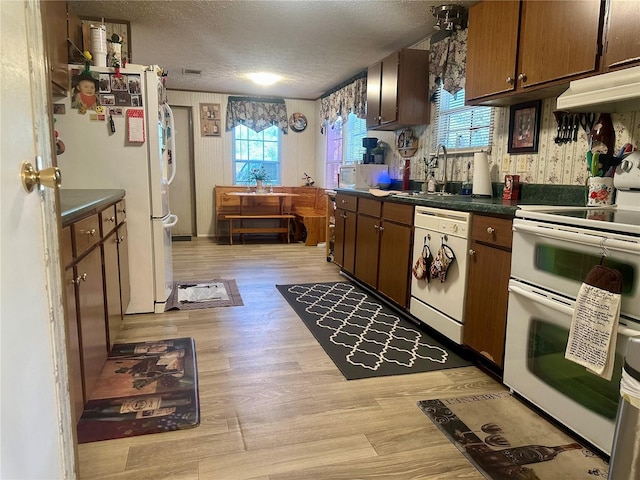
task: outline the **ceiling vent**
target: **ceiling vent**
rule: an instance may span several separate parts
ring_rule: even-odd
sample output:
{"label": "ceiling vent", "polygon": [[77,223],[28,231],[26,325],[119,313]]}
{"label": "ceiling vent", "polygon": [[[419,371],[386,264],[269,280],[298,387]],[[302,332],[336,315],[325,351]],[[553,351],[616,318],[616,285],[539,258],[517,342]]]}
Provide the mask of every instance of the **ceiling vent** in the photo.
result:
{"label": "ceiling vent", "polygon": [[184,68],[183,67],[182,72],[184,75],[201,75],[202,71],[200,70],[195,69]]}

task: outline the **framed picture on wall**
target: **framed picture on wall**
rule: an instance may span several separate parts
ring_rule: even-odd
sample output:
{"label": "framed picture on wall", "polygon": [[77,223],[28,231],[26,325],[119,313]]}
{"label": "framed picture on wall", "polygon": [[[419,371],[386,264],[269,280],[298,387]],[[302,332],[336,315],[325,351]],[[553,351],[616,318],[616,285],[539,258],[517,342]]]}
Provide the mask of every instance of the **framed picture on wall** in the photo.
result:
{"label": "framed picture on wall", "polygon": [[220,104],[201,103],[199,104],[200,110],[200,116],[201,136],[205,137],[208,136],[221,136],[221,130]]}
{"label": "framed picture on wall", "polygon": [[533,101],[510,106],[510,113],[508,145],[508,153],[516,154],[521,153],[536,153],[538,149],[539,134],[541,111],[541,100]]}

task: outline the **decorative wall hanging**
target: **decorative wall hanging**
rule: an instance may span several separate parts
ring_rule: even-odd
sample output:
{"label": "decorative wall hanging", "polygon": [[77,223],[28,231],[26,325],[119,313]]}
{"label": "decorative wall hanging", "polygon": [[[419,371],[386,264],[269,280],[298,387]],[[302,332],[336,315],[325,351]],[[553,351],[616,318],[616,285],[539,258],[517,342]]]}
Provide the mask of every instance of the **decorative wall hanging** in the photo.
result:
{"label": "decorative wall hanging", "polygon": [[415,137],[411,129],[405,129],[400,132],[398,137],[397,144],[398,151],[401,157],[405,158],[409,158],[413,156],[416,152],[418,148],[418,138]]}
{"label": "decorative wall hanging", "polygon": [[293,113],[289,119],[289,126],[293,132],[297,133],[302,132],[306,129],[307,125],[307,120],[305,116],[301,113]]}
{"label": "decorative wall hanging", "polygon": [[220,104],[200,103],[200,116],[201,136],[205,137],[208,136],[221,136],[221,127]]}
{"label": "decorative wall hanging", "polygon": [[538,149],[539,132],[541,112],[541,101],[538,100],[510,106],[510,113],[508,147],[508,153],[518,154],[519,153],[536,153]]}

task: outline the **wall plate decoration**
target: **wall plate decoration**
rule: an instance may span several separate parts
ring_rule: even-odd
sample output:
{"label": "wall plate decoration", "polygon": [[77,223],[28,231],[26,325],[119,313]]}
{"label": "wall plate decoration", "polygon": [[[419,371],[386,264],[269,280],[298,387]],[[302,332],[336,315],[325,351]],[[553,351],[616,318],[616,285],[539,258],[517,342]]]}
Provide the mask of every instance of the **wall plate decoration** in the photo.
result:
{"label": "wall plate decoration", "polygon": [[307,120],[305,116],[301,113],[293,113],[289,119],[289,125],[292,131],[299,133],[305,130],[307,126]]}

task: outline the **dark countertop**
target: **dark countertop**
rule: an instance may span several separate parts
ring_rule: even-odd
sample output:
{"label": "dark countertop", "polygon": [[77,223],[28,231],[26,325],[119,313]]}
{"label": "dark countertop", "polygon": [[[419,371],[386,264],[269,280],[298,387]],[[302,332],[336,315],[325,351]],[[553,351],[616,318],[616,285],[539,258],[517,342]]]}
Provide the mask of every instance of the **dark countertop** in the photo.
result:
{"label": "dark countertop", "polygon": [[453,210],[509,216],[513,217],[519,205],[532,205],[581,206],[585,205],[585,187],[570,185],[521,184],[520,199],[516,200],[502,200],[502,184],[493,184],[494,198],[482,197],[475,197],[468,195],[428,195],[424,193],[408,192],[402,192],[402,194],[379,197],[370,193],[368,189],[336,189],[337,192],[365,196],[382,200]]}
{"label": "dark countertop", "polygon": [[108,205],[115,203],[125,197],[125,190],[115,189],[60,189],[60,205],[62,225],[65,226],[90,214],[98,212]]}

